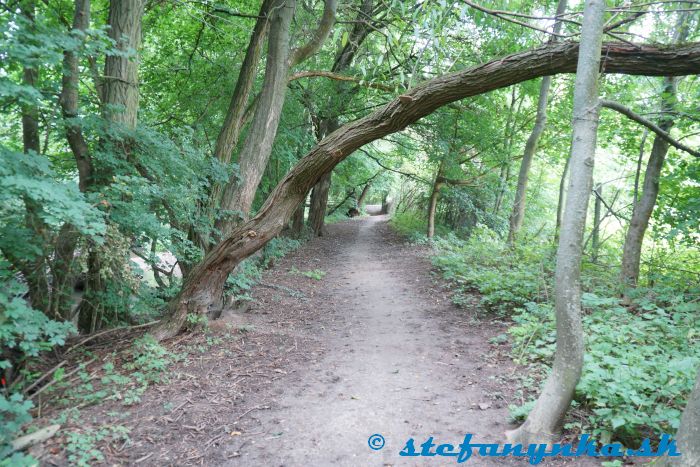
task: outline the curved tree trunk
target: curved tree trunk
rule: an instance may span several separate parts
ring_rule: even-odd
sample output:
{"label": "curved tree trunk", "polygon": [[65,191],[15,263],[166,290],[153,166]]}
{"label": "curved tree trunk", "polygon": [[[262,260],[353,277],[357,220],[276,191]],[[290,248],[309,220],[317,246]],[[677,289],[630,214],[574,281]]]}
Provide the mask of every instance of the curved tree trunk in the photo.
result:
{"label": "curved tree trunk", "polygon": [[[513,208],[510,216],[509,223],[508,243],[513,243],[522,225],[525,211],[526,193],[531,164],[540,138],[546,126],[548,97],[552,78],[546,75],[541,82],[536,116],[535,123],[531,133],[526,143],[519,171],[518,179]],[[559,0],[556,12],[557,17],[561,15],[565,12],[567,4],[567,0]],[[562,21],[556,21],[553,27],[554,34],[560,33],[562,25]],[[550,42],[556,41],[556,36],[552,35]]]}
{"label": "curved tree trunk", "polygon": [[572,399],[582,371],[584,346],[581,318],[581,295],[580,272],[584,227],[591,189],[599,114],[598,79],[605,4],[605,0],[587,0],[584,9],[580,52],[574,89],[573,132],[571,151],[571,177],[557,254],[555,277],[556,347],[552,370],[533,409],[522,426],[506,434],[510,442],[523,444],[552,442],[561,426]]}
{"label": "curved tree trunk", "polygon": [[[154,335],[160,339],[171,337],[178,333],[184,324],[188,313],[205,312],[212,303],[212,289],[222,289],[227,275],[238,263],[262,247],[282,230],[306,195],[319,179],[361,146],[402,129],[448,103],[539,77],[559,73],[573,72],[576,68],[579,46],[575,42],[549,45],[501,58],[479,66],[439,77],[421,84],[372,113],[340,128],[322,140],[292,168],[271,193],[255,217],[237,227],[207,254],[201,263],[193,269],[185,279],[181,292],[170,302],[168,314],[154,330]],[[605,45],[602,49],[606,58],[605,72],[641,75],[696,74],[700,72],[700,43],[665,49],[652,46],[635,46],[619,43]]]}

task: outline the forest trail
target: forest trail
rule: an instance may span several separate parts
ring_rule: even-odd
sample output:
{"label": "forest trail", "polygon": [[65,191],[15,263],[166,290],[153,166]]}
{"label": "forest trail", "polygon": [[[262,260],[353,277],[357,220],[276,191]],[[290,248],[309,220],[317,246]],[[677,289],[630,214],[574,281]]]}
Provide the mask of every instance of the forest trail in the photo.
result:
{"label": "forest trail", "polygon": [[[333,327],[327,331],[328,353],[303,370],[296,370],[294,381],[280,381],[281,394],[273,409],[260,414],[257,431],[262,431],[260,440],[242,447],[239,458],[230,460],[229,465],[348,465],[392,465],[401,460],[398,453],[408,438],[415,437],[419,443],[431,435],[437,440],[458,444],[464,432],[474,433],[477,440],[497,442],[505,429],[506,409],[493,399],[489,379],[493,372],[487,335],[477,335],[477,329],[464,323],[459,328],[439,315],[451,307],[446,292],[430,290],[430,278],[424,258],[417,258],[414,250],[393,238],[384,217],[371,217],[330,228],[331,236],[342,237],[337,253],[319,265],[329,272],[324,279],[332,289],[339,306]],[[375,452],[368,447],[368,436],[380,433],[387,440],[384,448]],[[356,232],[351,239],[345,238],[348,230]]]}
{"label": "forest trail", "polygon": [[[439,443],[460,444],[465,433],[473,433],[475,442],[503,442],[503,433],[508,427],[507,404],[523,402],[513,396],[517,375],[503,339],[491,340],[505,331],[507,324],[480,310],[476,295],[471,305],[459,309],[450,301],[450,292],[432,276],[427,248],[408,244],[391,229],[384,215],[349,220],[328,226],[328,235],[308,242],[270,268],[251,292],[251,308],[243,313],[224,312],[222,319],[213,322],[208,334],[184,334],[169,344],[170,352],[188,355],[169,370],[169,384],[153,386],[141,399],[140,403],[125,410],[117,401],[88,408],[84,418],[97,427],[121,423],[129,429],[130,441],[105,448],[107,465],[353,466],[420,465],[454,465],[454,458],[401,458],[398,454],[410,436],[419,444],[431,436]],[[473,458],[469,462],[473,465],[499,465],[517,463],[513,460]],[[387,440],[383,450],[369,449],[368,436],[379,433]],[[300,273],[319,270],[327,274],[318,280]]]}

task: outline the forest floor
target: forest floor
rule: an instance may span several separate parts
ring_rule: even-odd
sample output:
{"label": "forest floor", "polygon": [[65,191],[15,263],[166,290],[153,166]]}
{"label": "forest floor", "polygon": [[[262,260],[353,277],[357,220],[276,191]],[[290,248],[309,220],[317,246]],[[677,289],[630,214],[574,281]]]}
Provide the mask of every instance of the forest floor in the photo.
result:
{"label": "forest floor", "polygon": [[[472,306],[456,308],[444,283],[432,275],[427,249],[408,244],[390,229],[386,217],[378,216],[349,220],[328,226],[328,235],[309,242],[274,265],[252,291],[252,304],[245,313],[226,311],[222,319],[212,322],[207,335],[183,335],[165,345],[174,353],[185,355],[168,369],[168,383],[151,386],[136,405],[125,407],[117,401],[84,408],[73,430],[117,426],[129,431],[128,440],[95,439],[107,465],[355,466],[428,465],[455,465],[456,458],[402,458],[397,455],[411,436],[416,440],[416,447],[432,435],[438,443],[460,444],[465,433],[472,433],[474,442],[502,443],[508,424],[508,403],[523,403],[514,396],[518,371],[501,336],[509,325],[480,309],[475,295]],[[43,449],[42,464],[66,464],[66,452],[56,446],[67,441],[59,436]],[[526,459],[490,459],[473,456],[470,465],[527,465]],[[382,450],[370,450],[367,439],[376,432],[387,440]],[[574,465],[596,465],[582,459],[570,459]]]}

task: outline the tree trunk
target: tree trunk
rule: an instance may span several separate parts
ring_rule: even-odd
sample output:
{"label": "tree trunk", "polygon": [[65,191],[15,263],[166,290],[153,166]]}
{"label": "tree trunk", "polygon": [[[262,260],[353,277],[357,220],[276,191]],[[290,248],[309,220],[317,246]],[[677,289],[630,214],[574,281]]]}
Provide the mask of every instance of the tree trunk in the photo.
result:
{"label": "tree trunk", "polygon": [[597,262],[600,244],[600,228],[602,209],[602,190],[603,192],[602,184],[598,183],[594,189],[595,197],[594,204],[594,215],[592,237],[592,262],[595,263]]}
{"label": "tree trunk", "polygon": [[[113,40],[121,53],[117,55],[107,55],[105,62],[105,75],[102,87],[103,114],[106,120],[120,129],[132,130],[136,127],[139,103],[138,58],[130,54],[139,50],[141,42],[141,29],[144,6],[143,0],[111,0],[109,12],[109,37]],[[90,245],[88,256],[88,269],[84,296],[79,308],[78,328],[87,334],[100,328],[106,310],[116,315],[120,310],[107,296],[108,281],[103,270],[104,259],[97,245]],[[128,157],[131,144],[127,141],[122,146],[125,151],[124,157]],[[93,176],[88,185],[99,182]],[[102,174],[103,180],[106,174]]]}
{"label": "tree trunk", "polygon": [[[525,146],[519,172],[513,208],[510,216],[509,223],[508,243],[513,243],[522,225],[524,217],[526,200],[526,193],[530,169],[533,157],[536,152],[539,140],[546,126],[548,97],[552,79],[549,75],[542,79],[540,89],[536,117],[534,126]],[[557,7],[556,16],[560,16],[565,12],[567,4],[567,0],[559,0]],[[562,21],[556,21],[553,27],[553,31],[556,35],[561,31]],[[555,41],[557,36],[552,36],[551,42]]]}
{"label": "tree trunk", "polygon": [[335,18],[336,0],[326,0],[323,19],[312,41],[305,46],[290,53],[290,27],[296,5],[296,0],[274,0],[271,9],[270,28],[265,75],[252,122],[238,160],[239,174],[232,177],[225,187],[221,203],[221,209],[229,212],[215,223],[216,229],[224,236],[236,225],[247,218],[253,203],[256,191],[268,162],[277,130],[287,89],[287,74],[290,67],[306,59],[320,47],[330,31]]}
{"label": "tree trunk", "polygon": [[107,55],[105,61],[103,91],[103,97],[105,118],[112,123],[120,124],[129,129],[136,127],[139,104],[138,57],[128,54],[139,49],[141,42],[141,27],[144,10],[144,0],[111,0],[109,12],[109,37],[115,41],[116,47],[121,53],[117,55]]}
{"label": "tree trunk", "polygon": [[368,182],[363,188],[359,197],[357,201],[357,209],[361,211],[364,204],[366,198],[371,188],[371,182]]}
{"label": "tree trunk", "polygon": [[325,217],[327,208],[328,196],[331,184],[332,172],[325,174],[314,187],[311,196],[311,205],[309,215],[309,224],[315,236],[323,236],[325,233]]}
{"label": "tree trunk", "polygon": [[681,455],[678,457],[665,457],[659,463],[659,467],[696,467],[700,465],[700,371],[699,369],[694,388],[689,396],[686,406],[682,414],[680,426],[676,434],[676,440],[678,451]]}
{"label": "tree trunk", "polygon": [[434,238],[435,228],[435,215],[441,187],[443,186],[442,180],[444,175],[445,165],[445,157],[440,162],[429,200],[428,215],[427,238]]}
{"label": "tree trunk", "polygon": [[[658,196],[660,175],[669,146],[668,142],[657,135],[654,140],[650,156],[646,168],[641,198],[634,204],[633,212],[624,243],[621,270],[621,282],[627,288],[635,288],[639,278],[641,253],[644,236]],[[665,78],[662,94],[662,110],[669,113],[674,107],[676,91],[676,78]],[[673,124],[673,118],[667,115],[658,126],[668,133]]]}
{"label": "tree trunk", "polygon": [[[224,164],[229,164],[233,152],[237,145],[244,122],[244,118],[249,99],[254,85],[257,67],[263,47],[269,24],[268,16],[273,0],[264,0],[261,6],[256,23],[250,38],[249,42],[228,109],[225,120],[218,135],[214,151],[215,157]],[[217,207],[222,188],[218,183],[211,187],[210,203],[212,208]]]}
{"label": "tree trunk", "polygon": [[217,138],[214,152],[217,159],[226,164],[230,162],[233,151],[237,144],[244,121],[244,117],[250,96],[255,80],[256,71],[263,47],[269,23],[267,16],[273,0],[264,0],[261,6],[256,23],[252,32],[246,52],[230,102],[224,123]]}
{"label": "tree trunk", "polygon": [[304,227],[305,205],[305,201],[302,201],[299,205],[292,218],[290,229],[290,233],[293,238],[300,238],[302,235]]}
{"label": "tree trunk", "polygon": [[[628,290],[636,287],[639,278],[641,254],[644,236],[659,193],[659,183],[661,171],[669,148],[669,142],[656,134],[646,169],[641,198],[636,200],[637,193],[636,186],[639,181],[635,180],[635,200],[632,217],[625,238],[621,268],[621,282],[624,288],[624,300],[629,301]],[[658,125],[664,132],[668,133],[674,123],[672,115],[675,108],[677,96],[677,79],[672,76],[666,76],[663,81],[663,86],[661,94],[661,119]],[[686,40],[689,32],[688,21],[688,11],[678,17],[674,34],[674,43],[681,43]]]}
{"label": "tree trunk", "polygon": [[573,398],[575,388],[580,378],[583,365],[583,333],[581,319],[581,295],[580,272],[584,226],[591,190],[599,112],[598,82],[605,7],[605,0],[587,0],[584,9],[581,44],[574,90],[573,133],[571,152],[571,176],[557,255],[555,276],[556,351],[552,370],[534,407],[521,427],[506,434],[509,442],[526,444],[552,442],[561,426],[566,412]]}
{"label": "tree trunk", "polygon": [[[161,340],[176,335],[184,325],[188,313],[204,312],[212,302],[212,290],[222,290],[227,275],[238,263],[262,247],[282,230],[306,195],[319,179],[358,148],[375,140],[404,129],[409,125],[448,103],[543,76],[575,71],[580,46],[574,42],[548,45],[426,81],[368,115],[345,125],[322,140],[290,170],[271,193],[254,218],[238,226],[207,254],[203,260],[185,279],[182,290],[170,303],[168,314],[154,330],[154,335]],[[672,48],[614,43],[601,47],[607,60],[603,72],[641,75],[696,74],[700,72],[700,44],[693,44]],[[584,49],[588,55],[599,55],[590,50],[590,44],[585,44]]]}
{"label": "tree trunk", "polygon": [[561,224],[561,220],[563,216],[563,209],[566,192],[566,180],[571,159],[569,155],[566,160],[560,181],[559,186],[555,228],[555,243],[558,243]]}
{"label": "tree trunk", "polygon": [[[373,0],[363,0],[360,10],[356,18],[356,22],[348,37],[347,43],[341,48],[331,69],[332,73],[340,73],[346,70],[351,64],[360,46],[371,30],[370,22],[372,17]],[[325,219],[331,182],[331,173],[321,178],[312,191],[311,204],[309,216],[309,223],[315,236],[322,236],[324,232]],[[332,102],[340,102],[339,109],[332,113],[342,113],[350,99],[351,95],[357,91],[348,91],[342,82],[336,84],[337,95],[329,99],[329,108]],[[326,135],[338,129],[340,125],[337,117],[329,117],[321,120],[318,125],[317,137],[320,142]]]}

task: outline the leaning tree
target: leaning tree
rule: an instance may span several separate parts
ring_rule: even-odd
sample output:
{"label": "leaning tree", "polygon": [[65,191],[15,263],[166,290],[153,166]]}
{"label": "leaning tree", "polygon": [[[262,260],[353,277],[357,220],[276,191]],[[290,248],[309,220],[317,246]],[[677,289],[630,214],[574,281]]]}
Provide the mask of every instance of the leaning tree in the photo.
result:
{"label": "leaning tree", "polygon": [[[303,198],[319,179],[357,149],[366,144],[402,129],[449,103],[540,77],[575,72],[579,50],[579,43],[566,42],[547,45],[531,50],[506,56],[481,65],[426,81],[394,99],[383,107],[368,115],[343,126],[323,139],[300,160],[280,182],[254,217],[238,226],[222,239],[186,277],[180,292],[170,303],[167,315],[152,331],[159,340],[176,335],[185,324],[188,314],[206,315],[217,303],[228,275],[240,262],[261,248],[282,231]],[[602,44],[602,72],[652,76],[688,75],[700,73],[700,43],[671,47],[617,43]]]}

